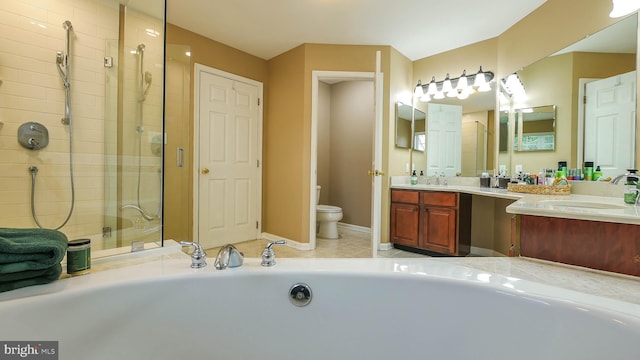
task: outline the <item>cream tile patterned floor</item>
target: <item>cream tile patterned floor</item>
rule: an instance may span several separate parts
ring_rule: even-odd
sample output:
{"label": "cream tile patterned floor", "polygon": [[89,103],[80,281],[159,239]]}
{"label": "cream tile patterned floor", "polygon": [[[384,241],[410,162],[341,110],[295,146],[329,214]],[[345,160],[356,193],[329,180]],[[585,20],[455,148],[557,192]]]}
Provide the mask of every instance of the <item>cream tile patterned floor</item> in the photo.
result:
{"label": "cream tile patterned floor", "polygon": [[[341,227],[339,231],[341,238],[333,240],[329,239],[317,238],[316,250],[300,250],[287,246],[278,246],[274,247],[277,257],[292,258],[292,257],[313,258],[368,258],[372,257],[370,234]],[[265,245],[269,241],[265,239],[259,239],[235,244],[235,246],[247,257],[260,257]],[[393,249],[384,251],[378,251],[378,257],[407,258],[421,258],[426,256],[397,249]],[[205,249],[209,257],[215,257],[220,248]]]}

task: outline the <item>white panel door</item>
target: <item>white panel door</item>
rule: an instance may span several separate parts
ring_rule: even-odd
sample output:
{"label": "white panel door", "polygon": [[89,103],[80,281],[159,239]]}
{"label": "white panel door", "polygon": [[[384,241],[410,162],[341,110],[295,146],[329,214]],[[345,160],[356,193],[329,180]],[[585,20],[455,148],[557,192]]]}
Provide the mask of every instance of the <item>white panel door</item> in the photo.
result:
{"label": "white panel door", "polygon": [[461,152],[462,148],[461,144],[462,134],[461,126],[462,120],[462,106],[437,104],[428,104],[427,125],[427,175],[429,176],[445,174],[448,177],[457,176],[461,171]]}
{"label": "white panel door", "polygon": [[595,166],[600,166],[604,177],[612,177],[625,173],[627,169],[633,168],[635,161],[635,120],[636,98],[636,72],[635,71],[592,82],[586,84],[586,95],[584,141],[584,161],[593,161]]}
{"label": "white panel door", "polygon": [[256,239],[258,231],[258,136],[258,89],[255,85],[247,84],[224,77],[202,71],[199,76],[199,158],[198,237],[200,244],[207,248]]}

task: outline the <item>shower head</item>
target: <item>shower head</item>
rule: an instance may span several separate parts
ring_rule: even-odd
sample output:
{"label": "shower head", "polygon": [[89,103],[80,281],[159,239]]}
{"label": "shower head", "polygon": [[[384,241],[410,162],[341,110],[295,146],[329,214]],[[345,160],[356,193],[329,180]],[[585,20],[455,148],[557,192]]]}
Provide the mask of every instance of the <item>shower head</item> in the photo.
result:
{"label": "shower head", "polygon": [[73,27],[70,21],[69,20],[65,20],[62,25],[64,29],[68,31],[72,31],[73,29]]}
{"label": "shower head", "polygon": [[138,45],[137,48],[138,53],[140,53],[144,52],[145,48],[145,45],[142,43]]}
{"label": "shower head", "polygon": [[152,81],[152,75],[149,71],[145,71],[144,76],[144,82],[148,85],[150,85]]}

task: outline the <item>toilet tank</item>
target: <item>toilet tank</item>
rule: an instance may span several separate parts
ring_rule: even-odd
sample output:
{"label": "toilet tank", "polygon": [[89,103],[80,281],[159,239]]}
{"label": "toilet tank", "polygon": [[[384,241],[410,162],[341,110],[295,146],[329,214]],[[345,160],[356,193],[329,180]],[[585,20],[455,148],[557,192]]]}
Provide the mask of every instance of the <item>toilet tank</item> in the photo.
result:
{"label": "toilet tank", "polygon": [[316,205],[320,204],[319,203],[321,187],[320,185],[317,185],[316,190]]}

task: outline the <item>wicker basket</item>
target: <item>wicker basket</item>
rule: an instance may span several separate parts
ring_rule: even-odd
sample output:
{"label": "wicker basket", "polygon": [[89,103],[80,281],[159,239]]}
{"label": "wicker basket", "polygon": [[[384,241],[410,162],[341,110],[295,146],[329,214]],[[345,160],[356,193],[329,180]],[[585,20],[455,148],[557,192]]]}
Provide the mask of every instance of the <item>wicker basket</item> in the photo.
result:
{"label": "wicker basket", "polygon": [[571,193],[571,185],[552,185],[554,186],[546,185],[523,185],[519,184],[509,183],[508,186],[508,191],[513,192],[534,194],[543,195],[567,195]]}

